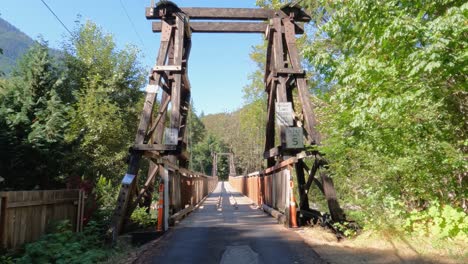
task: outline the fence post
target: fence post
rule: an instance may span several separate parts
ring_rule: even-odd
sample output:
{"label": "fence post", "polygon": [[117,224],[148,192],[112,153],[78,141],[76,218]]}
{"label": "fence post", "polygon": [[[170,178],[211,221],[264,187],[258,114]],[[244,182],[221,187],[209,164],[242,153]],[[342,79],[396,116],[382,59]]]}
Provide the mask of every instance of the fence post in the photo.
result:
{"label": "fence post", "polygon": [[5,230],[6,220],[7,219],[6,217],[7,199],[8,201],[7,196],[1,196],[0,199],[0,248],[6,248]]}

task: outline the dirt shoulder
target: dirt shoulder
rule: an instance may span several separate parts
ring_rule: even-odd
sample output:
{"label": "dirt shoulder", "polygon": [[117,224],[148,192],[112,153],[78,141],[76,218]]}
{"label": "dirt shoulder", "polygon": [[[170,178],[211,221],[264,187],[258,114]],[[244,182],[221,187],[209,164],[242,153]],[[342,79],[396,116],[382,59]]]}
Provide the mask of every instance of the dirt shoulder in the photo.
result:
{"label": "dirt shoulder", "polygon": [[468,252],[466,243],[460,242],[448,241],[443,243],[438,246],[434,243],[428,240],[420,239],[413,239],[409,240],[400,238],[378,238],[365,233],[354,239],[348,239],[338,242],[335,236],[323,228],[314,227],[312,228],[305,228],[297,231],[304,239],[326,262],[333,264],[352,264],[357,263],[361,264],[376,263],[380,264],[393,263],[405,263],[426,264],[430,263],[453,264],[459,264],[468,263]]}

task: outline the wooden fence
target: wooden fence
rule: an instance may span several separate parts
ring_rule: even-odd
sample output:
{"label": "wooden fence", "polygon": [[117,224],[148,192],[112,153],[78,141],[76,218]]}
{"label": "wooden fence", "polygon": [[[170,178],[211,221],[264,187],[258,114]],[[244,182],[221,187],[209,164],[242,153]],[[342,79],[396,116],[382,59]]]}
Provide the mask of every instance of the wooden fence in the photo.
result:
{"label": "wooden fence", "polygon": [[84,204],[84,193],[79,190],[52,190],[50,191],[26,191],[0,192],[0,246],[3,248],[12,249],[17,248],[26,243],[35,241],[44,234],[49,224],[62,220],[69,220],[75,231],[82,231]]}

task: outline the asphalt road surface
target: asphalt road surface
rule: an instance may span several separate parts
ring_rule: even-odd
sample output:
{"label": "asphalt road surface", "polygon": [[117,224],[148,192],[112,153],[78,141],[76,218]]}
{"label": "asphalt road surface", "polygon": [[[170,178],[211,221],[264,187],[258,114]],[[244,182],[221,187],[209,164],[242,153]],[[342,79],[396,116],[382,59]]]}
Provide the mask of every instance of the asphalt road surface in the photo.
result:
{"label": "asphalt road surface", "polygon": [[220,182],[214,191],[208,197],[202,205],[168,233],[150,249],[144,257],[138,259],[137,263],[150,263],[173,264],[183,263],[220,264],[236,264],[325,263],[312,248],[305,243],[299,235],[277,223],[276,219],[257,209],[250,199],[237,192],[226,182]]}

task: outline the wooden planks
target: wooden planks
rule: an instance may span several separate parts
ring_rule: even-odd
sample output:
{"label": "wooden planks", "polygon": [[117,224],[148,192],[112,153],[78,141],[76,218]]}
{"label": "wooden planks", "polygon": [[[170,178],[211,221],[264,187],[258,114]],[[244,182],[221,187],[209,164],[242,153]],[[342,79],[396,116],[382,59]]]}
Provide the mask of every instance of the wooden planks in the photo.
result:
{"label": "wooden planks", "polygon": [[[312,18],[306,13],[298,8],[283,11],[279,10],[264,9],[258,8],[193,8],[183,7],[179,9],[188,16],[189,16],[191,20],[253,20],[253,21],[257,20],[265,21],[277,17],[289,17],[291,13],[294,13],[294,17],[295,21],[304,22],[309,22]],[[146,19],[161,19],[165,15],[174,11],[163,8],[155,7],[156,8],[146,7]]]}
{"label": "wooden planks", "polygon": [[73,230],[77,230],[83,218],[83,214],[79,212],[79,203],[81,198],[83,202],[84,197],[79,190],[55,190],[53,191],[30,191],[0,192],[1,203],[0,208],[0,245],[2,248],[13,249],[18,248],[26,243],[34,241],[44,234],[47,226],[52,223],[63,220],[69,220],[72,225]]}

